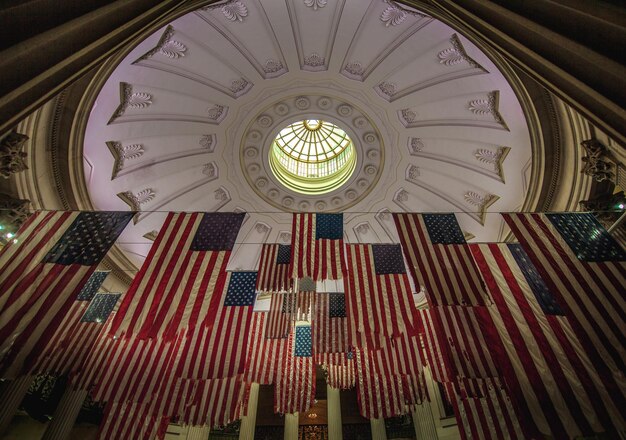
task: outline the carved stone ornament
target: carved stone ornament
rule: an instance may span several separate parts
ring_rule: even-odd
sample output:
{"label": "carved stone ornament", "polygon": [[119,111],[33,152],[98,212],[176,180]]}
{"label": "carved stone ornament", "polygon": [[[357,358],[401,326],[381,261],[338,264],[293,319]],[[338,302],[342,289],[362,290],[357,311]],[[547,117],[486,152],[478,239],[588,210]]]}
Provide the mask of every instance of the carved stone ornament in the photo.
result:
{"label": "carved stone ornament", "polygon": [[470,101],[468,105],[468,109],[473,113],[479,115],[486,115],[490,114],[494,119],[497,123],[501,124],[504,128],[508,129],[507,126],[499,112],[498,106],[499,91],[493,91],[488,93],[488,99],[478,99]]}
{"label": "carved stone ornament", "polygon": [[615,182],[615,160],[609,150],[598,139],[590,139],[581,142],[581,145],[585,151],[586,156],[582,157],[583,167],[581,172],[591,177],[598,182],[602,182],[606,180]]}
{"label": "carved stone ornament", "polygon": [[145,238],[152,241],[155,241],[158,235],[158,231],[157,230],[153,230],[151,231],[146,233],[142,236]]}
{"label": "carved stone ornament", "polygon": [[385,95],[390,98],[397,93],[397,86],[395,83],[391,83],[384,81],[378,85],[378,89]]}
{"label": "carved stone ornament", "polygon": [[397,192],[395,196],[395,200],[401,203],[409,201],[408,200],[408,193],[406,190],[402,189],[401,190]]}
{"label": "carved stone ornament", "polygon": [[440,63],[449,66],[459,64],[464,61],[468,63],[472,67],[484,70],[480,65],[467,54],[460,40],[456,34],[453,34],[449,41],[453,47],[442,50],[437,55]]}
{"label": "carved stone ornament", "polygon": [[121,116],[125,113],[127,109],[143,109],[149,107],[152,103],[153,98],[151,94],[142,92],[133,92],[133,88],[131,84],[120,82],[120,104],[114,113],[111,119],[112,120]]}
{"label": "carved stone ornament", "polygon": [[395,6],[390,5],[381,13],[380,20],[384,23],[386,27],[392,26],[396,26],[400,24],[405,21],[407,15],[405,11]]}
{"label": "carved stone ornament", "polygon": [[205,149],[210,153],[214,152],[215,146],[215,136],[213,135],[204,135],[199,139],[199,144],[201,148]]}
{"label": "carved stone ornament", "polygon": [[409,140],[409,151],[411,155],[416,155],[423,150],[425,146],[421,138],[411,137]]}
{"label": "carved stone ornament", "polygon": [[264,72],[268,74],[275,73],[281,71],[284,67],[281,61],[272,59],[268,59],[265,63],[264,70]]}
{"label": "carved stone ornament", "polygon": [[291,233],[287,232],[281,232],[279,235],[278,239],[280,242],[287,243],[291,242]]}
{"label": "carved stone ornament", "polygon": [[364,72],[364,70],[363,66],[360,62],[356,61],[354,62],[350,62],[345,65],[344,70],[348,73],[354,76],[362,76]]}
{"label": "carved stone ornament", "polygon": [[222,187],[221,187],[214,191],[214,196],[216,200],[224,202],[229,201],[230,197],[227,191]]}
{"label": "carved stone ornament", "polygon": [[304,0],[304,2],[305,6],[313,8],[313,10],[317,10],[326,6],[327,4],[327,0]]}
{"label": "carved stone ornament", "polygon": [[216,177],[218,174],[218,170],[217,166],[215,162],[211,162],[204,165],[203,168],[202,173],[208,177]]}
{"label": "carved stone ornament", "polygon": [[510,148],[500,146],[495,151],[486,148],[482,148],[475,151],[474,154],[475,157],[478,161],[492,166],[494,171],[504,180],[503,169],[502,165],[504,161],[510,150]]}
{"label": "carved stone ornament", "polygon": [[488,193],[484,195],[481,195],[474,191],[469,191],[464,194],[464,198],[466,202],[471,205],[476,207],[476,213],[478,214],[479,222],[484,225],[485,218],[487,209],[500,198],[498,196]]}
{"label": "carved stone ornament", "polygon": [[418,167],[414,165],[410,165],[408,166],[406,174],[407,180],[416,180],[420,175],[420,171]]}
{"label": "carved stone ornament", "polygon": [[108,141],[106,143],[114,159],[114,163],[112,177],[113,180],[123,168],[126,162],[126,161],[136,159],[140,157],[144,154],[145,150],[143,144],[134,144],[123,146],[121,142],[113,141]]}
{"label": "carved stone ornament", "polygon": [[259,223],[256,223],[255,228],[256,232],[262,234],[264,234],[268,232],[270,228],[269,227],[269,226],[264,223]]}
{"label": "carved stone ornament", "polygon": [[324,66],[325,62],[325,58],[315,52],[314,52],[304,58],[304,65],[311,67],[319,67]]}
{"label": "carved stone ornament", "polygon": [[240,78],[233,81],[232,81],[230,89],[232,92],[236,94],[244,90],[249,84],[249,82],[244,78]]}
{"label": "carved stone ornament", "polygon": [[361,235],[366,234],[370,229],[370,225],[367,223],[363,223],[359,225],[355,228],[355,230],[356,232]]}
{"label": "carved stone ornament", "polygon": [[402,109],[401,112],[402,119],[407,123],[411,123],[415,121],[417,117],[417,116],[416,112],[412,110],[407,108],[408,109]]}
{"label": "carved stone ornament", "polygon": [[139,58],[135,63],[150,58],[156,54],[161,54],[171,59],[178,59],[186,55],[187,47],[182,43],[172,39],[174,32],[173,28],[170,24],[166,29],[156,46],[156,47],[151,50]]}
{"label": "carved stone ornament", "polygon": [[118,197],[122,200],[129,205],[132,211],[141,211],[141,206],[149,202],[155,198],[156,192],[151,188],[147,188],[135,194],[129,191],[118,193]]}
{"label": "carved stone ornament", "polygon": [[30,200],[18,199],[4,193],[0,193],[0,222],[4,227],[3,233],[11,232],[9,233],[16,233],[19,229],[19,228],[29,216],[29,210]]}
{"label": "carved stone ornament", "polygon": [[212,120],[214,121],[218,121],[222,116],[224,112],[224,106],[220,105],[215,105],[207,110],[207,117]]}
{"label": "carved stone ornament", "polygon": [[248,10],[244,3],[238,0],[234,1],[231,1],[225,4],[220,8],[224,16],[229,20],[233,22],[243,22],[244,18],[248,16]]}
{"label": "carved stone ornament", "polygon": [[11,175],[28,169],[26,162],[27,152],[22,151],[25,143],[29,138],[28,136],[15,132],[10,132],[7,136],[0,141],[0,175],[5,178],[9,178]]}

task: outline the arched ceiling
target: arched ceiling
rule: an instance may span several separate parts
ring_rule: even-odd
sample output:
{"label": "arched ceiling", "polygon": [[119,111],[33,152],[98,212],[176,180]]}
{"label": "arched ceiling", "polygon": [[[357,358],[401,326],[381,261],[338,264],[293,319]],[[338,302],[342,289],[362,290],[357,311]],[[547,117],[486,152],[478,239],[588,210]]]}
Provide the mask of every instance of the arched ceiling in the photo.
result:
{"label": "arched ceiling", "polygon": [[[95,100],[85,131],[83,150],[85,182],[93,205],[96,209],[141,211],[117,243],[135,265],[141,264],[167,211],[245,210],[250,213],[239,238],[249,244],[290,241],[291,211],[346,211],[346,234],[350,241],[372,242],[396,240],[390,211],[455,212],[467,236],[479,241],[495,241],[505,237],[501,217],[485,213],[520,210],[525,200],[531,178],[531,143],[525,115],[511,85],[491,60],[472,43],[449,26],[418,11],[383,0],[237,0],[208,6],[178,18],[137,45],[112,72]],[[342,126],[354,141],[358,156],[355,174],[340,189],[318,197],[292,192],[276,181],[268,167],[268,149],[278,130],[299,118],[324,119]],[[239,252],[242,269],[256,256],[256,252]]]}

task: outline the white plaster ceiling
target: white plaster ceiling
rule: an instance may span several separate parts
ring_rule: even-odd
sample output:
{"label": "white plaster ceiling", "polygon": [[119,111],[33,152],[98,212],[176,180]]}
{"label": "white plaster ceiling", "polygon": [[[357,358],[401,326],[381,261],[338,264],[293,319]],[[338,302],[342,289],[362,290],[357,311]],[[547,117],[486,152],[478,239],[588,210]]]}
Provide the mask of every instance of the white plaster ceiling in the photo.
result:
{"label": "white plaster ceiling", "polygon": [[[95,103],[85,132],[84,155],[86,184],[94,207],[105,210],[128,210],[130,205],[142,212],[117,242],[134,264],[140,265],[151,245],[150,234],[159,229],[166,211],[244,210],[250,213],[243,227],[231,267],[253,269],[262,242],[289,242],[292,210],[346,211],[346,239],[351,242],[387,242],[398,241],[389,211],[456,212],[463,231],[479,242],[502,239],[503,223],[497,212],[518,210],[525,199],[531,161],[529,131],[520,105],[509,83],[485,54],[452,28],[421,13],[381,0],[242,0],[216,4],[181,17],[137,45],[108,78]],[[354,176],[341,188],[323,197],[312,197],[290,192],[267,175],[267,154],[272,135],[298,117],[326,118],[343,126],[356,140],[360,161]]]}

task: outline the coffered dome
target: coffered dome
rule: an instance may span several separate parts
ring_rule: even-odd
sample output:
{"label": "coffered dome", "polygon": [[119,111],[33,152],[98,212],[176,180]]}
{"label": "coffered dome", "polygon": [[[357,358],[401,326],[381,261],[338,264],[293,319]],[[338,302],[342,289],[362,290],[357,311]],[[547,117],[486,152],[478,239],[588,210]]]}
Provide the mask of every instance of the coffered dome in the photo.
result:
{"label": "coffered dome", "polygon": [[187,13],[141,41],[120,60],[113,60],[101,69],[90,115],[83,133],[84,178],[90,207],[109,210],[139,210],[133,226],[126,229],[118,243],[134,265],[141,264],[166,211],[244,210],[253,214],[240,234],[250,243],[289,241],[292,211],[345,211],[346,233],[351,242],[392,241],[396,239],[390,211],[455,212],[466,235],[481,241],[501,241],[507,233],[500,217],[486,213],[528,208],[533,152],[523,89],[511,72],[451,27],[425,13],[384,0],[319,2],[304,0],[262,2],[241,0],[214,4]]}

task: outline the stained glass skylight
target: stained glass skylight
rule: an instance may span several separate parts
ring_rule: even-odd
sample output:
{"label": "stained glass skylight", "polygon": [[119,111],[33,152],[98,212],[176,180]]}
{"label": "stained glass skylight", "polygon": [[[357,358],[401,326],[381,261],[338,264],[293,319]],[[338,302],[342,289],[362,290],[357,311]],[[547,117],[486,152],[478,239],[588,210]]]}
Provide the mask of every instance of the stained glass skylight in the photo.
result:
{"label": "stained glass skylight", "polygon": [[328,192],[342,185],[349,177],[354,169],[356,158],[354,147],[347,133],[335,124],[317,119],[309,119],[295,122],[282,129],[273,142],[270,153],[270,163],[277,178],[288,187],[302,193],[319,194]]}

